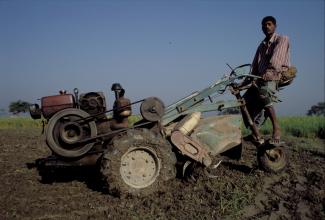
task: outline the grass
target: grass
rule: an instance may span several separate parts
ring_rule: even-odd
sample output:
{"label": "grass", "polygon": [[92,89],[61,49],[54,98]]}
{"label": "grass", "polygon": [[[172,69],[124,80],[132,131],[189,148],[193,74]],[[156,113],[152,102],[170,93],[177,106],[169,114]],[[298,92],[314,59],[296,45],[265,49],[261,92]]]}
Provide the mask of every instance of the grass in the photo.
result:
{"label": "grass", "polygon": [[[280,117],[279,121],[283,137],[284,136],[290,136],[308,138],[320,138],[325,139],[325,116],[288,116],[286,117]],[[24,128],[42,128],[42,120],[34,120],[29,117],[0,117],[0,129],[7,129],[11,128],[15,129]],[[270,120],[266,120],[268,121],[260,128],[262,134],[267,135],[272,134],[272,126]],[[129,118],[129,125],[132,125],[136,122],[142,118],[138,115],[134,115]],[[246,135],[250,133],[249,129],[243,128],[243,135]]]}
{"label": "grass", "polygon": [[129,117],[128,120],[129,126],[131,126],[135,123],[142,119],[143,118],[139,115],[133,115]]}
{"label": "grass", "polygon": [[[0,117],[0,129],[11,129],[30,128],[42,128],[42,119],[39,119],[35,120],[29,117],[23,116],[13,116],[11,117]],[[132,126],[133,124],[141,119],[141,116],[137,115],[133,115],[128,118],[129,122],[129,125]]]}
{"label": "grass", "polygon": [[227,219],[239,219],[243,211],[244,207],[246,207],[254,202],[255,191],[251,189],[255,189],[256,177],[253,175],[244,175],[233,181],[232,177],[224,177],[223,181],[222,181],[215,185],[216,184],[212,185],[217,188],[216,192],[214,193],[218,194],[213,196],[218,198],[218,204],[221,216],[227,216],[226,220]]}
{"label": "grass", "polygon": [[42,120],[33,120],[32,118],[28,117],[22,117],[17,116],[13,117],[0,117],[0,129],[11,129],[30,128],[41,128],[42,126]]}
{"label": "grass", "polygon": [[[288,116],[286,117],[280,117],[279,119],[279,123],[281,128],[282,136],[289,136],[309,138],[320,138],[325,139],[325,116]],[[262,126],[260,130],[262,134],[267,135],[273,134],[272,133],[272,125],[270,120],[267,120],[265,124]],[[250,133],[247,129],[243,129],[243,134],[245,135]]]}

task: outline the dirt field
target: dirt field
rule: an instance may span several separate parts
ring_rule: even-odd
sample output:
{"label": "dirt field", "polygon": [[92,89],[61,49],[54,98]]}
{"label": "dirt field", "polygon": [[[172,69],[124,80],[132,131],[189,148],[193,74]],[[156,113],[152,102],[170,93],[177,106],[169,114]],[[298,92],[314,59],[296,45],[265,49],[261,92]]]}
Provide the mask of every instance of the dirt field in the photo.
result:
{"label": "dirt field", "polygon": [[209,178],[201,168],[194,173],[196,180],[188,181],[177,179],[169,182],[165,187],[155,194],[148,198],[130,198],[122,199],[110,196],[101,189],[96,171],[92,169],[73,169],[66,171],[52,183],[43,183],[36,168],[28,168],[27,164],[33,164],[36,159],[49,155],[49,151],[43,141],[39,130],[0,130],[0,219],[228,219],[325,219],[325,166],[324,139],[314,143],[319,146],[309,146],[300,139],[286,139],[289,149],[290,165],[286,171],[278,175],[271,175],[257,169],[254,147],[246,143],[244,147],[243,156],[240,161],[224,161],[217,169],[213,171],[217,178]]}

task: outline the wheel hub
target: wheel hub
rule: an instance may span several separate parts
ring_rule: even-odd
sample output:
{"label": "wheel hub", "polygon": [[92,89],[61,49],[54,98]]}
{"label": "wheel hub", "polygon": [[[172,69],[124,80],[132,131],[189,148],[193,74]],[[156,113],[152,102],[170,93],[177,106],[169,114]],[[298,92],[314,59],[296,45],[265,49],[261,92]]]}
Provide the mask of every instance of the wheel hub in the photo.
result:
{"label": "wheel hub", "polygon": [[280,150],[276,149],[270,149],[272,150],[267,150],[266,152],[269,158],[272,162],[276,162],[281,158],[282,152]]}
{"label": "wheel hub", "polygon": [[131,148],[122,156],[121,161],[120,172],[121,176],[125,183],[135,188],[144,188],[152,184],[156,179],[159,173],[160,169],[160,161],[158,157],[154,151],[147,147],[142,147],[140,148]]}
{"label": "wheel hub", "polygon": [[68,122],[61,126],[60,131],[60,136],[63,141],[68,144],[70,144],[79,140],[80,140],[83,135],[83,130],[79,124],[77,123],[72,122]]}

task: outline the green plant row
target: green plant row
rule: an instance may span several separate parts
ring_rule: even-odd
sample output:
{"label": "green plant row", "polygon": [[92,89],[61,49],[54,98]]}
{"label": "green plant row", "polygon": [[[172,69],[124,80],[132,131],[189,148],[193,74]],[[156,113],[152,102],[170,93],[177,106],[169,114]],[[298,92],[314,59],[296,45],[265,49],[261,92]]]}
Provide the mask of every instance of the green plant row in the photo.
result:
{"label": "green plant row", "polygon": [[33,120],[33,119],[29,117],[25,117],[13,116],[11,117],[0,117],[0,129],[10,129],[29,128],[41,128],[42,126],[42,121],[40,120]]}
{"label": "green plant row", "polygon": [[[282,135],[289,135],[297,137],[314,138],[325,138],[325,116],[287,116],[285,117],[280,117],[279,121],[282,133]],[[16,129],[23,128],[42,128],[42,120],[34,120],[29,117],[0,117],[0,129],[7,129],[12,128]],[[267,135],[272,133],[272,125],[269,119],[261,128],[262,134]],[[141,119],[141,117],[137,115],[129,117],[129,124],[131,125]],[[245,135],[250,133],[249,129],[243,128],[243,134]]]}
{"label": "green plant row", "polygon": [[[39,119],[35,120],[29,117],[25,117],[21,116],[22,117],[17,116],[13,116],[11,117],[0,117],[0,129],[10,129],[29,128],[42,128],[43,124],[42,119]],[[128,117],[129,125],[133,125],[133,124],[141,119],[141,116],[135,115]]]}
{"label": "green plant row", "polygon": [[[281,128],[281,132],[283,136],[288,136],[288,135],[296,137],[315,138],[320,138],[325,139],[325,117],[323,116],[288,116],[284,117],[280,117],[278,120]],[[272,134],[272,125],[270,120],[267,120],[265,124],[260,128],[261,133],[265,135],[269,135]],[[243,134],[245,135],[251,133],[245,127],[243,130]]]}

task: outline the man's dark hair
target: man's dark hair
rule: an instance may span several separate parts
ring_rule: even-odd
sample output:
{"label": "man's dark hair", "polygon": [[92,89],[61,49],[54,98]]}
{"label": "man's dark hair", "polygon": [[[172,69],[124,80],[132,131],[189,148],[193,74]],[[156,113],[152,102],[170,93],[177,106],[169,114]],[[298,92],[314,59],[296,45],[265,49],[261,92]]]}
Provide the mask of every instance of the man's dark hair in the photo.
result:
{"label": "man's dark hair", "polygon": [[268,16],[264,17],[261,23],[262,23],[263,26],[267,21],[271,21],[275,26],[276,24],[276,19],[272,16]]}

